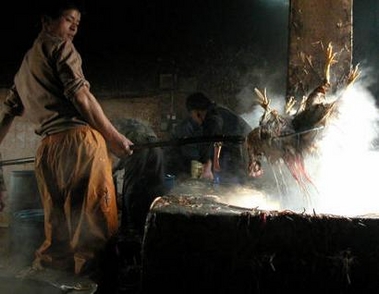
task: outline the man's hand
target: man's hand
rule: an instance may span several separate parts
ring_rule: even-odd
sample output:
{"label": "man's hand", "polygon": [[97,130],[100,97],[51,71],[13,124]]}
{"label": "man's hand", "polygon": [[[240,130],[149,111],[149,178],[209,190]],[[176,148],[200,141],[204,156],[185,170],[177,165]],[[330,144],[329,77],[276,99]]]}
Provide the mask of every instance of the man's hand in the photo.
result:
{"label": "man's hand", "polygon": [[213,161],[209,160],[207,162],[203,164],[203,169],[202,173],[200,177],[202,179],[206,179],[213,180],[214,178],[212,171],[212,162]]}
{"label": "man's hand", "polygon": [[133,150],[132,152],[131,147],[133,144],[134,143],[120,133],[119,136],[117,139],[110,141],[109,140],[109,145],[111,150],[113,154],[120,158],[124,158],[125,157],[133,154]]}

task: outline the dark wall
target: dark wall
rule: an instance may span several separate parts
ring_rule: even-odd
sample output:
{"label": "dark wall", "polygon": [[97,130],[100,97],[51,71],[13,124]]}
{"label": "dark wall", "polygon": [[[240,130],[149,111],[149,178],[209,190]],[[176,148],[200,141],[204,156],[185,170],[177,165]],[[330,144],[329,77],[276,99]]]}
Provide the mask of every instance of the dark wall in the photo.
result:
{"label": "dark wall", "polygon": [[375,96],[378,102],[379,96],[379,85],[378,87],[379,72],[379,1],[373,0],[354,0],[354,29],[353,56],[355,63],[360,63],[360,67],[365,70],[364,74],[368,83],[370,89]]}
{"label": "dark wall", "polygon": [[[122,5],[115,1],[90,0],[86,2],[86,13],[83,17],[80,31],[75,41],[77,47],[82,54],[85,72],[95,91],[138,92],[158,90],[158,75],[162,73],[173,73],[180,77],[195,77],[198,89],[206,91],[216,98],[220,96],[232,99],[245,88],[265,87],[279,93],[284,93],[287,56],[288,0],[244,0],[228,1],[206,0],[177,1],[171,0],[149,1],[128,1]],[[31,44],[39,30],[39,20],[36,2],[19,3],[16,0],[0,19],[0,33],[2,40],[0,59],[0,86],[9,86],[25,51]],[[376,72],[379,65],[379,58],[377,53],[379,28],[378,22],[379,2],[375,0],[354,0],[354,60],[361,63],[361,67],[372,67],[370,76],[377,80]],[[378,92],[377,85],[371,85],[372,91]]]}

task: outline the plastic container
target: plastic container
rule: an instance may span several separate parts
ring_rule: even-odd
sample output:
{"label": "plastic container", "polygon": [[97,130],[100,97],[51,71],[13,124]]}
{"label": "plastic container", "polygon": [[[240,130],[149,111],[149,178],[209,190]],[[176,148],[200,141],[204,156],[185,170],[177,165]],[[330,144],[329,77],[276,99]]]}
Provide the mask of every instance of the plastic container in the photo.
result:
{"label": "plastic container", "polygon": [[30,264],[34,259],[35,250],[41,245],[44,239],[44,214],[42,209],[30,209],[26,210],[21,210],[13,213],[10,225],[10,252],[16,266],[25,266]]}
{"label": "plastic container", "polygon": [[167,174],[166,173],[165,178],[164,184],[167,191],[167,192],[171,190],[175,185],[175,177],[176,179],[175,175]]}

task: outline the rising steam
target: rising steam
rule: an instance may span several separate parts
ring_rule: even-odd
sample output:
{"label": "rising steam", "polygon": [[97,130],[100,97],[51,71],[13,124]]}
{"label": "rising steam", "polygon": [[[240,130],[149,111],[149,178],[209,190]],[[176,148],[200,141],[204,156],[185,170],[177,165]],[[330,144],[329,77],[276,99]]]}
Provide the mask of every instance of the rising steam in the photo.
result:
{"label": "rising steam", "polygon": [[[306,167],[316,187],[310,187],[307,195],[297,187],[296,182],[292,177],[285,176],[285,195],[283,195],[283,187],[266,191],[269,195],[271,206],[266,203],[261,205],[276,210],[279,205],[279,210],[291,210],[299,212],[345,215],[351,216],[379,214],[379,199],[377,195],[378,185],[377,170],[379,166],[379,151],[375,143],[378,136],[378,124],[379,112],[375,104],[375,99],[367,88],[364,81],[360,80],[346,90],[340,100],[338,111],[338,116],[330,121],[321,141],[317,153],[306,158]],[[243,115],[245,119],[251,123],[254,129],[259,116],[255,111],[251,113]],[[266,182],[270,182],[272,187],[279,184],[270,173],[265,173]],[[246,197],[243,198],[242,206],[246,204]],[[282,109],[280,106],[275,106],[276,109]],[[308,204],[304,203],[307,198]],[[277,101],[277,105],[281,103]]]}

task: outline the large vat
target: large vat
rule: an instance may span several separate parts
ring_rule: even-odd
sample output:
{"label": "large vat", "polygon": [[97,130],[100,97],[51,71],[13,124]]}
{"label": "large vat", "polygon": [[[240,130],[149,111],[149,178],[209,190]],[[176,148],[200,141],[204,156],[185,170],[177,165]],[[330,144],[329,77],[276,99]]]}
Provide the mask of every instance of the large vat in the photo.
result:
{"label": "large vat", "polygon": [[281,293],[285,291],[300,293],[376,293],[379,288],[379,220],[374,218],[352,218],[330,215],[311,215],[295,213],[290,211],[268,211],[240,208],[221,203],[217,197],[200,195],[169,195],[156,199],[152,206],[147,219],[146,230],[142,246],[142,287],[144,293],[155,293],[161,291],[172,293],[199,293],[204,290],[213,293]]}
{"label": "large vat", "polygon": [[29,276],[19,276],[11,272],[4,272],[2,268],[0,271],[0,293],[23,294],[51,294],[72,293],[91,294],[96,293],[98,286],[97,284],[87,278],[70,275],[66,273],[47,269],[43,271],[32,274]]}

